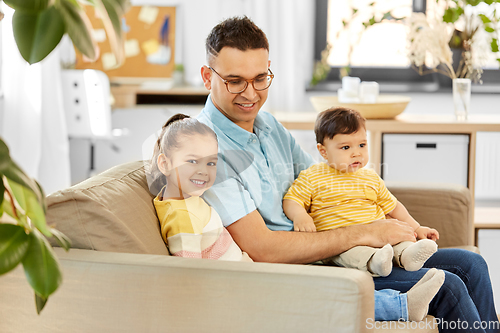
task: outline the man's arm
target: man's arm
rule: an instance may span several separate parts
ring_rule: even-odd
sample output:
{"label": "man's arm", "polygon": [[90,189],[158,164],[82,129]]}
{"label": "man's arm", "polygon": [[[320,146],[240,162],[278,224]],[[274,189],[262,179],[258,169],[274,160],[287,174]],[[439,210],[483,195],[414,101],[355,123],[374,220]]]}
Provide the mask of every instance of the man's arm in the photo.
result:
{"label": "man's arm", "polygon": [[309,263],[337,255],[355,246],[362,245],[381,247],[389,243],[396,244],[402,241],[415,241],[414,231],[408,224],[394,220],[380,220],[369,224],[346,227],[315,233],[280,231],[272,231],[268,229],[259,212],[255,210],[227,227],[228,231],[241,249],[249,254],[253,261],[287,263]]}

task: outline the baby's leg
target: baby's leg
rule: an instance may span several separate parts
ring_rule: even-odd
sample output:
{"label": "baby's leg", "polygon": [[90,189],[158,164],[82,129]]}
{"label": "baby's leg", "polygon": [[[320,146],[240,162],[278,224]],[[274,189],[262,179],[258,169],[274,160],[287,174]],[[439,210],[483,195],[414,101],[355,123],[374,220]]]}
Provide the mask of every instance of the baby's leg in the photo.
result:
{"label": "baby's leg", "polygon": [[429,304],[444,283],[445,277],[444,271],[431,268],[407,293],[408,319],[410,321],[421,321],[427,315]]}
{"label": "baby's leg", "polygon": [[392,248],[389,244],[381,248],[374,248],[366,246],[357,246],[339,255],[323,261],[324,263],[328,264],[328,261],[331,261],[337,265],[350,268],[354,268],[368,272],[375,276],[386,276],[390,274],[392,270],[392,264],[393,252]]}
{"label": "baby's leg", "polygon": [[434,241],[427,239],[423,239],[416,242],[402,242],[398,244],[393,247],[394,251],[394,260],[396,265],[403,268],[408,271],[416,271],[420,269],[424,264],[437,250],[437,245]]}

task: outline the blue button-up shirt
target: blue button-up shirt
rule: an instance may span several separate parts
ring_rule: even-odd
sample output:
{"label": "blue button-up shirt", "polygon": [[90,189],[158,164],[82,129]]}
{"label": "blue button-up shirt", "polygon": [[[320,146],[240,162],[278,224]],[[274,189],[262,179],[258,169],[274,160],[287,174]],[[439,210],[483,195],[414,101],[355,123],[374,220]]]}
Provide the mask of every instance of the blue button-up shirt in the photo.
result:
{"label": "blue button-up shirt", "polygon": [[254,122],[254,133],[249,132],[236,125],[217,109],[209,96],[203,110],[197,118],[212,128],[217,133],[219,148],[219,158],[217,166],[217,177],[214,186],[204,193],[203,197],[219,214],[225,226],[229,225],[257,209],[271,230],[293,230],[293,222],[288,219],[283,212],[282,201],[284,195],[300,172],[315,163],[314,159],[301,149],[289,132],[270,114],[263,111],[259,112]]}

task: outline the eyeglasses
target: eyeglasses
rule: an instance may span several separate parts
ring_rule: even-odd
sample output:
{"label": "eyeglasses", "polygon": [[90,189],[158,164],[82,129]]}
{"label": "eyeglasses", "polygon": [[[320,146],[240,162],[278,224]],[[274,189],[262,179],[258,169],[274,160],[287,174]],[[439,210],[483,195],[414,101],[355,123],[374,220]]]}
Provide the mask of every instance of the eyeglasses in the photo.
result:
{"label": "eyeglasses", "polygon": [[274,75],[268,67],[269,74],[262,74],[252,79],[238,79],[226,80],[218,73],[212,68],[209,65],[208,68],[218,75],[220,79],[224,82],[228,91],[233,94],[238,94],[244,92],[248,86],[248,83],[252,83],[253,88],[257,91],[267,90],[270,86],[274,77]]}

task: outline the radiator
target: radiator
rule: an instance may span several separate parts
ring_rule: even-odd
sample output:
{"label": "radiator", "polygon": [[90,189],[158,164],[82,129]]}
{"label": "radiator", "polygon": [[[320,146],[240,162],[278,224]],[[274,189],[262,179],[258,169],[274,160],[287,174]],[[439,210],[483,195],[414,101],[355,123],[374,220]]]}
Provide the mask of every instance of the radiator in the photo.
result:
{"label": "radiator", "polygon": [[484,200],[495,199],[500,199],[500,133],[496,132],[481,132],[477,134],[476,155],[476,160],[475,195],[476,199]]}

